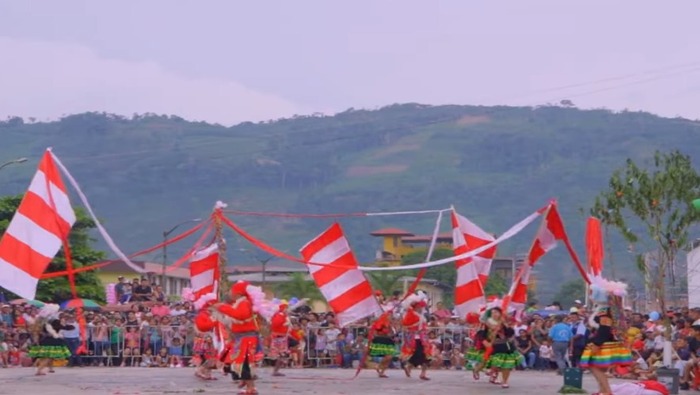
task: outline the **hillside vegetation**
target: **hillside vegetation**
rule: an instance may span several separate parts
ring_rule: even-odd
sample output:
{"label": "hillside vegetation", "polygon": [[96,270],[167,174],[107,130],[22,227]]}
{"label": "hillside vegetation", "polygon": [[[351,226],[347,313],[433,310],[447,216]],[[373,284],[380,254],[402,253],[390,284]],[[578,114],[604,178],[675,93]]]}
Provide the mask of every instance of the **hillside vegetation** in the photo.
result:
{"label": "hillside vegetation", "polygon": [[[628,157],[641,162],[652,157],[654,150],[678,149],[692,155],[700,144],[700,123],[682,119],[665,119],[645,113],[615,113],[605,110],[582,111],[574,108],[549,107],[533,108],[457,106],[430,106],[409,104],[389,106],[376,111],[350,110],[331,116],[303,117],[229,127],[189,121],[173,116],[142,115],[130,119],[107,114],[89,113],[68,116],[54,123],[26,123],[16,117],[0,124],[0,162],[24,155],[34,161],[5,168],[0,173],[0,195],[24,192],[42,151],[50,145],[73,173],[118,243],[130,252],[158,243],[162,232],[180,221],[208,215],[215,201],[221,199],[237,210],[322,213],[438,209],[454,205],[460,212],[488,231],[500,233],[554,197],[559,200],[561,211],[571,237],[583,256],[584,215],[579,209],[589,207],[598,191],[604,187],[613,169],[622,166]],[[253,234],[292,253],[330,224],[329,220],[232,217]],[[363,261],[371,261],[380,243],[367,233],[383,226],[393,226],[424,234],[432,233],[435,215],[341,219],[356,252]],[[575,270],[561,250],[547,257],[540,267],[540,278],[551,280],[575,276]],[[500,249],[503,256],[527,252],[537,226],[532,227]],[[619,273],[635,271],[625,245],[612,239],[614,262]],[[250,246],[233,239],[231,251]],[[251,260],[243,254],[231,254],[234,261]],[[184,251],[184,244],[168,255]],[[446,219],[443,230],[450,228]]]}

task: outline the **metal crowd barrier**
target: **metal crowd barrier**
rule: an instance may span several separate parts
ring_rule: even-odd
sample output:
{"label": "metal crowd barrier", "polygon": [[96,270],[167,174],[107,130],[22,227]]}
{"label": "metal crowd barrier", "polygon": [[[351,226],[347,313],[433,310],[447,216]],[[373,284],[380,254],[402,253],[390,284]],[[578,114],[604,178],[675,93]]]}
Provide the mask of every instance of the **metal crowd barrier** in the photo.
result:
{"label": "metal crowd barrier", "polygon": [[[304,340],[305,366],[312,367],[337,367],[342,364],[347,366],[348,360],[352,362],[362,360],[364,350],[366,349],[368,330],[368,326],[350,326],[340,330],[346,339],[351,336],[354,346],[344,351],[339,350],[337,340],[329,345],[328,337],[325,333],[329,328],[315,327],[306,331],[306,336]],[[459,354],[460,358],[467,350],[471,341],[469,334],[469,328],[465,326],[428,327],[428,336],[434,345],[433,349],[436,354],[436,359],[440,364],[447,356],[450,361],[454,360],[453,356]],[[398,356],[403,338],[403,331],[399,329],[394,331]],[[318,342],[319,336],[325,336],[325,341]],[[357,346],[357,339],[362,339],[362,344]]]}
{"label": "metal crowd barrier", "polygon": [[[191,323],[180,326],[88,326],[87,335],[88,354],[79,357],[83,363],[107,366],[135,366],[139,361],[141,356],[150,350],[152,357],[156,356],[162,348],[167,349],[169,355],[178,354],[184,364],[188,364],[193,354],[193,349],[195,338],[195,330]],[[175,343],[174,339],[179,339],[179,345]]]}
{"label": "metal crowd barrier", "polygon": [[[137,366],[141,356],[150,349],[153,356],[157,355],[161,348],[166,347],[169,355],[175,338],[181,339],[180,358],[184,366],[190,364],[197,333],[190,322],[179,327],[169,326],[88,326],[88,354],[80,356],[81,363],[105,366]],[[296,366],[313,367],[336,367],[342,365],[347,365],[348,359],[353,366],[362,359],[367,342],[368,326],[357,325],[338,330],[345,336],[349,347],[344,350],[339,349],[337,340],[328,342],[328,337],[325,333],[329,328],[315,327],[307,329],[304,337],[295,348],[298,352],[293,357]],[[466,326],[428,327],[428,337],[434,344],[433,350],[442,354],[448,352],[465,353],[470,341],[469,330]],[[403,337],[401,328],[394,332],[398,355]],[[322,335],[324,340],[318,341]]]}

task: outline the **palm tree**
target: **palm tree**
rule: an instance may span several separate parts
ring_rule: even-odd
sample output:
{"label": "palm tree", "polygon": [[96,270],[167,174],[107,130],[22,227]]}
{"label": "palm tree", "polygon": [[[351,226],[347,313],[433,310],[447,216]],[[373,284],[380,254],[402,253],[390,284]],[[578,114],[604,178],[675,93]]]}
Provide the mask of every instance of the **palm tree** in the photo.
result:
{"label": "palm tree", "polygon": [[389,296],[394,291],[399,289],[399,279],[406,274],[401,271],[396,272],[382,271],[377,272],[372,272],[368,274],[370,282],[372,283],[374,289],[381,291],[383,295]]}
{"label": "palm tree", "polygon": [[325,300],[320,291],[314,282],[307,279],[305,273],[293,273],[287,282],[280,283],[275,289],[276,296],[282,298],[288,299],[294,297],[301,299],[307,298],[311,301],[321,301]]}

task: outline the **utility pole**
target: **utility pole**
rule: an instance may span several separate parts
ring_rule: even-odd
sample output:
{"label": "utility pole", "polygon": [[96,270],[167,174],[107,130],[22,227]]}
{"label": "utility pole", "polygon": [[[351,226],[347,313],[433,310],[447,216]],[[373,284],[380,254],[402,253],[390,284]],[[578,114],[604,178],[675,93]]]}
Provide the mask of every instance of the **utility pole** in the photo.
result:
{"label": "utility pole", "polygon": [[226,243],[223,234],[223,223],[222,219],[223,213],[223,209],[228,206],[219,200],[215,205],[214,210],[215,239],[218,247],[218,264],[220,276],[218,289],[219,297],[219,301],[223,302],[228,294],[229,288],[228,277],[226,270],[227,265],[226,252]]}
{"label": "utility pole", "polygon": [[266,281],[266,266],[268,262],[274,258],[274,256],[271,256],[265,259],[259,260],[262,266],[262,287],[263,291],[265,289]]}
{"label": "utility pole", "polygon": [[256,254],[245,248],[239,248],[238,250],[242,252],[246,253],[261,264],[262,273],[261,271],[262,277],[261,286],[264,291],[266,284],[267,264],[272,260],[276,258],[275,256],[270,256],[266,258],[261,258]]}

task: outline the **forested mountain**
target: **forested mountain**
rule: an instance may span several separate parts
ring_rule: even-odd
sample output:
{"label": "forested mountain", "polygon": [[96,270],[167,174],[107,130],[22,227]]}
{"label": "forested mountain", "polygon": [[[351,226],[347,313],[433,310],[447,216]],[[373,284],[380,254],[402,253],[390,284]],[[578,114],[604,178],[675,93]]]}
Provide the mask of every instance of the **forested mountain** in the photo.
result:
{"label": "forested mountain", "polygon": [[[230,127],[187,121],[174,116],[141,115],[130,118],[98,113],[73,114],[53,123],[28,123],[17,117],[0,123],[0,162],[23,156],[32,159],[26,164],[7,167],[0,172],[0,195],[24,192],[42,151],[50,145],[76,177],[115,240],[129,253],[159,243],[162,232],[184,219],[207,216],[216,200],[223,200],[236,210],[323,213],[410,210],[446,208],[454,204],[458,211],[488,231],[500,233],[554,197],[558,200],[567,228],[581,255],[585,216],[579,209],[591,206],[593,196],[606,186],[610,173],[629,157],[640,161],[651,158],[654,150],[678,149],[692,156],[700,146],[700,123],[683,119],[665,119],[650,114],[556,107],[526,108],[403,104],[372,111],[351,109],[333,116],[308,116]],[[325,228],[332,220],[232,217],[249,231],[283,250],[293,252]],[[371,261],[379,244],[368,232],[384,226],[400,227],[421,234],[432,233],[435,215],[340,219],[362,261]],[[539,270],[544,280],[575,276],[575,268],[560,250],[545,259]],[[535,233],[535,225],[500,249],[504,255],[526,252]],[[634,272],[632,260],[626,253],[626,245],[612,239],[614,264],[619,272]],[[241,262],[247,258],[234,256],[237,249],[252,247],[234,239],[230,258]],[[184,252],[185,244],[173,251]],[[443,230],[450,228],[446,219]]]}

